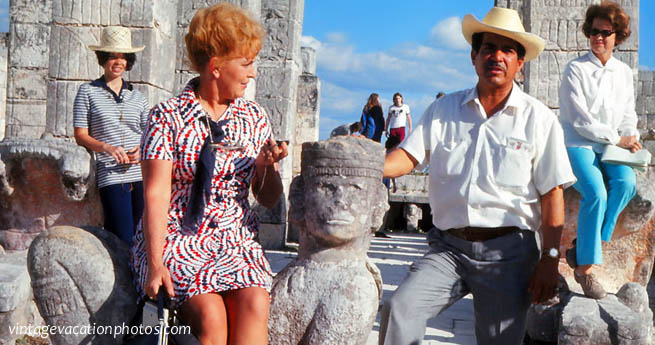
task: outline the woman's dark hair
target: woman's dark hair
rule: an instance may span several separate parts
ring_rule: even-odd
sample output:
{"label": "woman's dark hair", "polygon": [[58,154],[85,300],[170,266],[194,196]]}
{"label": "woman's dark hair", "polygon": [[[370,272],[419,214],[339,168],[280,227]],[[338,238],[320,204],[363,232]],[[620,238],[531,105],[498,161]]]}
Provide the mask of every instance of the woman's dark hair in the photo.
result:
{"label": "woman's dark hair", "polygon": [[[484,32],[477,32],[472,35],[472,43],[471,43],[473,51],[478,52],[480,51],[481,45],[483,40],[483,36]],[[516,41],[515,41],[517,45],[517,55],[519,59],[523,59],[525,57],[526,51],[523,45]]]}
{"label": "woman's dark hair", "polygon": [[375,106],[380,106],[379,99],[379,95],[376,93],[371,93],[368,99],[367,103],[364,108],[364,111],[368,111],[370,109]]}
{"label": "woman's dark hair", "polygon": [[611,23],[613,30],[616,34],[616,45],[617,45],[625,41],[631,34],[630,25],[630,16],[615,2],[607,0],[598,5],[592,5],[588,7],[585,16],[585,20],[581,30],[587,38],[590,38],[594,19],[599,18],[604,19]]}
{"label": "woman's dark hair", "polygon": [[[104,65],[114,53],[110,52],[99,51],[95,51],[98,61],[98,62],[100,66],[104,66]],[[127,61],[126,70],[129,71],[131,70],[136,61],[136,54],[134,53],[125,53],[122,55],[124,55]]]}

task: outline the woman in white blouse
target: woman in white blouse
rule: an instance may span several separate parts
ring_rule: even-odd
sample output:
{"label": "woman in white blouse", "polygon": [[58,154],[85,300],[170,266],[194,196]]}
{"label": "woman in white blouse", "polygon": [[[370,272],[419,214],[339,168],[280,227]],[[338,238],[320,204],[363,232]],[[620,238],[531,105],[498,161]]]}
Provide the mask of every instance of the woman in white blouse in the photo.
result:
{"label": "woman in white blouse", "polygon": [[600,5],[591,5],[587,10],[582,30],[589,41],[591,52],[571,61],[567,65],[559,92],[560,106],[560,118],[564,131],[568,154],[574,172],[578,180],[574,186],[582,195],[578,216],[577,239],[574,247],[566,253],[567,262],[574,268],[575,280],[581,285],[586,296],[599,299],[607,294],[592,273],[593,265],[602,264],[602,254],[601,241],[610,241],[618,216],[635,194],[635,174],[632,168],[622,165],[601,163],[601,154],[605,145],[614,145],[636,152],[642,148],[639,139],[633,87],[633,73],[630,67],[612,56],[613,48],[627,39],[630,34],[629,24],[630,18],[618,4],[604,0]]}

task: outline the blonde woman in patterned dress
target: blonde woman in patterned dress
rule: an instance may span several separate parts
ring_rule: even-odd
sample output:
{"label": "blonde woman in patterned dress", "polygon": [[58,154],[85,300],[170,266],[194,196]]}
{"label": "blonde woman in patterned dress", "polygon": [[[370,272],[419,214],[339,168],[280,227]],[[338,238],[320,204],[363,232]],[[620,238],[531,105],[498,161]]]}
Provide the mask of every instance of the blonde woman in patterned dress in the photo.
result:
{"label": "blonde woman in patterned dress", "polygon": [[255,77],[254,60],[261,47],[263,32],[261,25],[240,8],[225,2],[198,11],[192,20],[185,38],[189,61],[200,76],[190,81],[180,95],[165,101],[153,108],[142,142],[144,180],[146,205],[142,229],[136,232],[132,264],[141,293],[153,298],[162,286],[180,309],[184,320],[203,344],[267,344],[267,325],[272,272],[258,241],[257,217],[247,201],[250,188],[261,205],[272,208],[283,193],[277,162],[287,155],[287,145],[275,142],[266,112],[257,103],[242,98],[249,81]]}

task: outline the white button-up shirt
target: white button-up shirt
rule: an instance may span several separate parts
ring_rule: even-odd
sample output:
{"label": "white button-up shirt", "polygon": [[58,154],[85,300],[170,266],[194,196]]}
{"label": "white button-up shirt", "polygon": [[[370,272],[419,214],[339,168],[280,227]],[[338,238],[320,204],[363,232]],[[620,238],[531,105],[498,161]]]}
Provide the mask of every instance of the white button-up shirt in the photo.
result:
{"label": "white button-up shirt", "polygon": [[559,91],[560,113],[560,119],[565,135],[566,145],[572,147],[586,147],[600,153],[605,145],[618,143],[621,136],[635,136],[639,139],[639,132],[637,128],[637,116],[635,110],[635,104],[632,68],[612,56],[604,66],[593,53],[590,53],[570,61],[565,70]]}
{"label": "white button-up shirt", "polygon": [[540,102],[526,94],[515,85],[504,107],[492,116],[487,117],[478,97],[477,88],[452,93],[434,102],[426,111],[415,129],[400,146],[420,163],[429,159],[429,197],[434,226],[442,230],[467,226],[486,227],[516,226],[523,229],[537,231],[541,225],[540,196],[560,185],[567,187],[576,181],[569,163],[560,124],[552,111]]}

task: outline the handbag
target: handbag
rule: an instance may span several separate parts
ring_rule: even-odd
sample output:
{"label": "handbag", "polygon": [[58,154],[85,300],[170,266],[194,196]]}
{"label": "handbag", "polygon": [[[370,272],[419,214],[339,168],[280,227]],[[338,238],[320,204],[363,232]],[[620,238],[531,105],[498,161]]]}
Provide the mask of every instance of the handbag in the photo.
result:
{"label": "handbag", "polygon": [[644,148],[634,153],[629,150],[613,145],[606,145],[601,156],[601,161],[605,163],[627,165],[641,171],[645,171],[651,161],[651,155],[649,151]]}
{"label": "handbag", "polygon": [[[123,345],[201,345],[200,341],[189,331],[185,332],[181,330],[190,330],[190,328],[181,323],[177,314],[177,310],[166,307],[165,289],[161,288],[158,293],[156,304],[152,300],[142,301],[141,306],[141,312],[136,315],[131,324],[132,326],[136,326],[143,330],[152,330],[152,332],[146,332],[138,334],[132,334],[124,338]],[[171,327],[177,327],[176,331],[171,332]]]}

